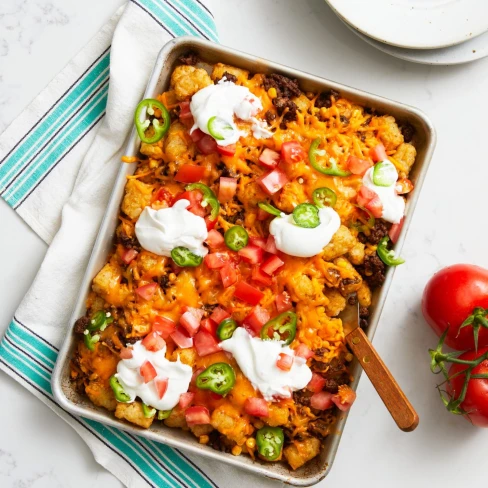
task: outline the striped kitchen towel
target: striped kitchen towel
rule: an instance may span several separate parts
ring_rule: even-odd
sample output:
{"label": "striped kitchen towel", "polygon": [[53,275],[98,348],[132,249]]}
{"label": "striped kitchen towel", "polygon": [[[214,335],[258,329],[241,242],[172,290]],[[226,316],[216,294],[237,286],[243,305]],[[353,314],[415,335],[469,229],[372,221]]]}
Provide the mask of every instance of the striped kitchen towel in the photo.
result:
{"label": "striped kitchen towel", "polygon": [[0,368],[22,384],[72,426],[90,447],[97,461],[130,487],[232,487],[238,475],[240,484],[275,487],[280,484],[215,463],[68,413],[56,404],[51,393],[50,378],[60,345],[67,331],[70,315],[90,252],[99,227],[132,123],[133,110],[143,93],[157,54],[164,44],[176,36],[193,35],[217,41],[215,24],[211,13],[201,0],[130,0],[10,126],[0,137],[0,195],[50,247],[36,279],[17,311],[0,345]]}

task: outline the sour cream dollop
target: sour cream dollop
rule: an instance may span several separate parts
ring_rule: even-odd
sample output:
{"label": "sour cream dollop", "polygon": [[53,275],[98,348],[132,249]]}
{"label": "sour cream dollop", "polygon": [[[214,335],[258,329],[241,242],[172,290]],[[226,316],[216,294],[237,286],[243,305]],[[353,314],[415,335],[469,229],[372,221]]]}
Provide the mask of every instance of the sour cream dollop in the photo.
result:
{"label": "sour cream dollop", "polygon": [[[281,398],[291,398],[292,392],[303,388],[311,381],[312,373],[304,358],[296,356],[291,348],[284,346],[284,342],[271,340],[267,341],[251,336],[244,328],[238,327],[232,337],[221,343],[222,349],[232,354],[243,373],[267,401],[275,401]],[[276,363],[281,352],[294,357],[294,361],[290,371],[284,371],[277,367]]]}
{"label": "sour cream dollop", "polygon": [[[178,360],[174,363],[165,358],[166,346],[157,352],[153,352],[149,351],[142,345],[141,340],[134,344],[132,350],[134,356],[130,359],[124,359],[118,362],[116,376],[124,390],[130,397],[130,402],[133,402],[137,396],[147,405],[155,408],[159,410],[169,410],[175,407],[179,401],[180,395],[187,392],[192,376],[192,368]],[[146,361],[150,361],[156,370],[158,377],[145,384],[140,372],[140,367]],[[168,379],[168,384],[167,389],[161,400],[156,389],[155,381],[158,379]]]}
{"label": "sour cream dollop", "polygon": [[365,173],[362,184],[376,193],[379,197],[383,206],[383,212],[381,218],[392,223],[399,223],[404,215],[405,209],[405,202],[403,198],[397,194],[395,188],[398,177],[392,185],[386,187],[375,185],[373,181],[374,166]]}
{"label": "sour cream dollop", "polygon": [[319,214],[320,224],[314,228],[306,228],[298,226],[295,222],[292,215],[287,215],[283,213],[281,217],[277,217],[271,221],[269,229],[271,233],[274,237],[277,249],[289,255],[300,257],[311,257],[319,254],[322,250],[330,241],[341,225],[341,221],[339,216],[336,211],[329,207],[319,209]]}
{"label": "sour cream dollop", "polygon": [[252,121],[252,133],[258,139],[271,137],[272,133],[268,130],[265,122],[258,120],[255,116],[263,107],[260,99],[251,93],[247,87],[235,85],[233,82],[221,80],[218,84],[205,87],[193,95],[190,105],[190,109],[195,121],[190,133],[198,128],[205,133],[211,135],[208,125],[211,118],[216,117],[219,127],[230,126],[232,130],[223,131],[224,139],[216,139],[217,145],[224,146],[236,143],[242,135],[246,135],[245,131],[239,130],[234,120],[234,116],[243,121]]}
{"label": "sour cream dollop", "polygon": [[145,207],[138,220],[135,227],[135,233],[140,243],[143,248],[158,255],[170,257],[173,249],[180,246],[188,248],[193,253],[199,256],[205,256],[208,252],[207,248],[203,246],[203,242],[207,239],[208,233],[204,219],[186,210],[190,203],[187,199],[183,199],[176,202],[172,207],[155,210],[150,207]]}

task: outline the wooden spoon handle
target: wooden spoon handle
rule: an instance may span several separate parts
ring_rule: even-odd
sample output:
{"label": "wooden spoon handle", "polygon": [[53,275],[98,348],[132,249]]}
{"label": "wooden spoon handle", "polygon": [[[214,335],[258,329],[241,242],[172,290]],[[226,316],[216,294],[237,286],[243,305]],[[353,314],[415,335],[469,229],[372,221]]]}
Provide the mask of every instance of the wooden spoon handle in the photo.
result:
{"label": "wooden spoon handle", "polygon": [[346,336],[346,341],[371,381],[388,410],[400,429],[407,432],[412,431],[416,428],[419,422],[419,417],[401,389],[365,334],[362,329],[357,328]]}

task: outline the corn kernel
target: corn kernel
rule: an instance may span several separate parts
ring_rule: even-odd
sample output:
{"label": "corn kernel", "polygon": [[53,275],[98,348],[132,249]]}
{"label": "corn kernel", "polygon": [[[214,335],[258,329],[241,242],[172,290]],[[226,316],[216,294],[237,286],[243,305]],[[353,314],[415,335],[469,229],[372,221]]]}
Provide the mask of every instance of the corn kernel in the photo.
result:
{"label": "corn kernel", "polygon": [[327,109],[324,107],[323,106],[320,110],[320,115],[325,118],[326,116],[327,118]]}
{"label": "corn kernel", "polygon": [[158,167],[159,166],[159,162],[158,161],[154,159],[150,159],[149,162],[149,168],[154,169]]}
{"label": "corn kernel", "polygon": [[176,280],[176,276],[175,273],[170,273],[169,275],[169,279],[172,283],[173,282]]}
{"label": "corn kernel", "polygon": [[207,444],[209,441],[209,436],[207,435],[201,435],[199,438],[199,443],[202,444]]}
{"label": "corn kernel", "polygon": [[277,93],[276,88],[272,87],[268,90],[268,95],[273,99],[277,97]]}
{"label": "corn kernel", "polygon": [[255,439],[251,437],[246,440],[246,447],[248,447],[250,449],[254,449],[254,448],[256,444]]}
{"label": "corn kernel", "polygon": [[239,446],[234,446],[231,451],[234,456],[239,456],[242,452],[242,448]]}

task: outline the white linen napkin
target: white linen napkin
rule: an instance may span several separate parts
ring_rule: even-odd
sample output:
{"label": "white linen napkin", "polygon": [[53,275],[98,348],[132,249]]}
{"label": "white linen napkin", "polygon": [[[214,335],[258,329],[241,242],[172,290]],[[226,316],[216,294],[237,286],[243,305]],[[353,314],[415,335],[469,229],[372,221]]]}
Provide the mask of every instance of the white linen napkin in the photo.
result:
{"label": "white linen napkin", "polygon": [[158,52],[171,38],[182,35],[194,35],[217,41],[212,14],[200,0],[133,0],[121,8],[101,31],[69,64],[10,126],[0,137],[0,194],[50,247],[33,285],[22,302],[0,345],[0,369],[21,383],[71,425],[87,443],[98,462],[131,488],[164,487],[193,487],[198,488],[235,486],[235,478],[239,476],[239,484],[275,487],[282,485],[218,463],[212,462],[68,413],[56,404],[51,394],[50,379],[59,348],[67,332],[71,312],[120,162],[123,148],[132,125],[133,110],[143,93]]}

